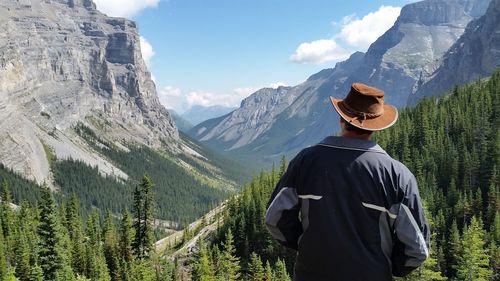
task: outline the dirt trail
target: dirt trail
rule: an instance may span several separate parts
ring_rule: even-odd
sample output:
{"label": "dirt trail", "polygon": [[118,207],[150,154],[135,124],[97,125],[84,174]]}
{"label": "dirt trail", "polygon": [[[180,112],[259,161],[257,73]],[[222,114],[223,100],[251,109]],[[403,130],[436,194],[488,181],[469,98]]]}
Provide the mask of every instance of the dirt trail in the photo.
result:
{"label": "dirt trail", "polygon": [[[204,238],[217,229],[218,220],[216,219],[216,215],[223,212],[227,202],[224,202],[219,206],[208,213],[203,217],[189,225],[189,230],[193,231],[199,227],[203,222],[204,219],[207,224],[196,233],[196,234],[179,249],[173,253],[168,255],[168,258],[174,259],[179,257],[183,254],[190,255],[197,242],[200,238]],[[178,243],[182,240],[183,236],[183,230],[175,232],[164,238],[156,242],[155,246],[158,253],[164,253],[167,248],[171,245]]]}

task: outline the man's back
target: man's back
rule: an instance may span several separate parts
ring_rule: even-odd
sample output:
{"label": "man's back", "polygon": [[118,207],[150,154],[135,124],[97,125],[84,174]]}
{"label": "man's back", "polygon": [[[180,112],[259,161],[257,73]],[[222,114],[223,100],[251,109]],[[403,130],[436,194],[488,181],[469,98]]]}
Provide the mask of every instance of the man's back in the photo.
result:
{"label": "man's back", "polygon": [[388,155],[374,142],[342,137],[329,137],[317,145],[303,150],[290,164],[289,168],[274,191],[266,217],[266,222],[271,234],[286,246],[298,249],[295,271],[295,280],[301,281],[344,280],[391,280],[392,274],[404,275],[421,264],[427,255],[429,231],[423,215],[415,179],[406,167]]}

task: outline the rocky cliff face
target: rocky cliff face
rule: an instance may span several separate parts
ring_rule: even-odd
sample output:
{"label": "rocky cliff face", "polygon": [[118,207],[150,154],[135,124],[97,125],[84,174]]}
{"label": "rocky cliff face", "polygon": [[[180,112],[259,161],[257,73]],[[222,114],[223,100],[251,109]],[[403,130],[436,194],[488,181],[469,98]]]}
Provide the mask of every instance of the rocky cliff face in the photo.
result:
{"label": "rocky cliff face", "polygon": [[221,121],[214,126],[210,126],[213,122],[206,123],[204,122],[190,130],[191,134],[202,141],[211,141],[225,144],[229,150],[241,147],[253,141],[257,138],[272,125],[276,115],[292,103],[298,92],[290,92],[290,87],[280,87],[276,89],[265,88],[258,91],[242,101],[241,107],[224,116],[216,119]]}
{"label": "rocky cliff face", "polygon": [[[286,93],[291,100],[288,106],[273,114],[272,119],[267,119],[263,126],[243,127],[238,122],[228,123],[226,119],[210,120],[199,125],[191,133],[194,137],[219,150],[233,150],[235,154],[255,155],[260,161],[266,157],[273,161],[283,153],[291,155],[303,148],[316,143],[326,136],[336,131],[338,127],[338,119],[329,102],[328,96],[344,97],[353,82],[363,82],[385,89],[387,102],[400,107],[405,106],[409,95],[417,90],[418,85],[440,65],[442,57],[463,33],[468,23],[485,12],[490,0],[427,0],[404,6],[395,25],[371,45],[366,54],[358,53],[352,55],[347,61],[337,64],[334,69],[326,69],[310,77],[305,83],[289,89]],[[265,102],[245,111],[235,110],[241,113],[240,119],[246,120],[268,106]],[[231,137],[218,141],[225,132],[232,132]],[[213,128],[220,128],[224,122],[224,130],[215,132]],[[227,142],[238,138],[239,142]],[[258,135],[254,138],[241,136]]]}
{"label": "rocky cliff face", "polygon": [[429,77],[427,82],[420,86],[417,92],[409,97],[409,105],[415,105],[422,97],[440,95],[450,90],[456,85],[461,85],[471,81],[490,76],[494,70],[500,67],[500,0],[493,0],[490,4],[488,9],[485,15],[469,24],[464,34],[449,50],[444,56],[443,61],[439,68]]}
{"label": "rocky cliff face", "polygon": [[127,177],[100,156],[92,153],[86,148],[73,131],[73,127],[80,121],[120,147],[120,143],[139,143],[154,147],[166,146],[173,150],[178,139],[178,132],[167,111],[159,103],[154,84],[141,56],[138,31],[135,23],[125,19],[107,17],[95,9],[95,4],[90,0],[1,0],[0,5],[0,24],[3,28],[0,38],[0,158],[2,163],[41,182],[50,176],[46,154],[47,150],[52,150],[59,158],[73,157],[98,166],[103,173]]}
{"label": "rocky cliff face", "polygon": [[399,17],[393,27],[371,45],[359,69],[350,75],[349,82],[362,81],[385,90],[387,102],[399,107],[406,106],[409,95],[415,92],[420,82],[430,75],[439,65],[442,57],[463,33],[468,23],[473,19],[484,14],[489,0],[428,0],[407,5],[403,8]]}

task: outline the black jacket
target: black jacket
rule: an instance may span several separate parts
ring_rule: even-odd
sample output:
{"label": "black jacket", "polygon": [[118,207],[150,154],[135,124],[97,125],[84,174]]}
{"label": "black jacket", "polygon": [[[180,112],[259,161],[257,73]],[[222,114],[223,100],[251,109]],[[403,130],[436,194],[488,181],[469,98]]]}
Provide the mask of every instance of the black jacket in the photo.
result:
{"label": "black jacket", "polygon": [[415,177],[404,165],[393,159],[374,142],[342,137],[328,137],[317,145],[303,150],[291,161],[287,170],[278,183],[270,201],[265,220],[268,230],[274,238],[284,245],[298,250],[294,273],[294,281],[319,281],[392,280],[392,275],[404,276],[422,264],[428,255],[429,229],[425,219]]}

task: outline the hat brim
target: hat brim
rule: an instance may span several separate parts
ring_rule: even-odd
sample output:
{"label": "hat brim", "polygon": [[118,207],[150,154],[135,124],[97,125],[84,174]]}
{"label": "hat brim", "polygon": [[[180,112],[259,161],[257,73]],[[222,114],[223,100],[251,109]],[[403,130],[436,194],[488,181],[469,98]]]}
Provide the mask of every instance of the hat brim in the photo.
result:
{"label": "hat brim", "polygon": [[330,97],[331,102],[333,106],[339,115],[347,122],[356,127],[364,130],[373,131],[378,131],[383,130],[392,126],[397,121],[398,117],[398,110],[394,106],[388,105],[384,105],[384,112],[380,117],[366,119],[362,122],[354,115],[344,110],[342,104],[343,100]]}

